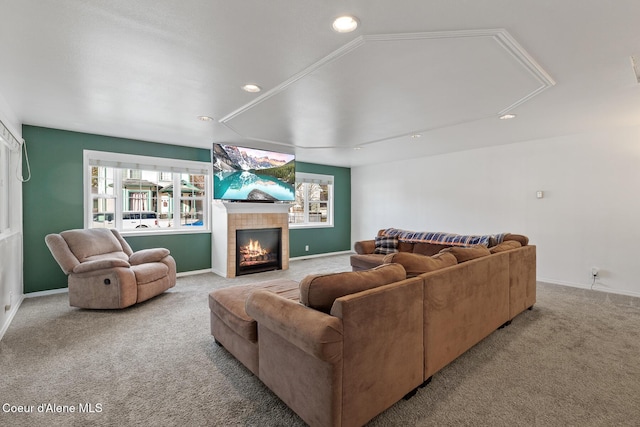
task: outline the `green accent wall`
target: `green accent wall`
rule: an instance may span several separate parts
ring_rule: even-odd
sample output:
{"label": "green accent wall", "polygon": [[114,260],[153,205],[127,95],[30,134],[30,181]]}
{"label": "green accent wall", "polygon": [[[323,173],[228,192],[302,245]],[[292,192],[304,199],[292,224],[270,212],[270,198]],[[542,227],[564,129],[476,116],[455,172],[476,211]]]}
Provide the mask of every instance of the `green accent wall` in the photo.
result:
{"label": "green accent wall", "polygon": [[[29,293],[67,287],[67,279],[45,245],[44,239],[47,234],[75,228],[83,228],[83,149],[209,162],[211,150],[88,134],[24,125],[22,134],[27,143],[32,178],[23,185],[24,278],[24,292]],[[125,237],[134,250],[151,247],[167,247],[176,260],[178,272],[211,269],[211,235],[207,233],[193,234],[139,236]]]}
{"label": "green accent wall", "polygon": [[[24,278],[24,292],[28,293],[58,289],[67,287],[67,279],[47,248],[44,239],[47,234],[83,227],[83,150],[91,150],[197,161],[210,162],[210,149],[205,149],[149,142],[24,125],[22,134],[27,143],[32,178],[23,184]],[[300,172],[334,175],[334,227],[324,228],[290,229],[290,257],[299,257],[350,250],[351,222],[351,174],[349,168],[337,167],[300,162],[296,162],[296,170]],[[125,238],[134,251],[152,247],[167,247],[176,261],[178,272],[205,270],[211,268],[211,233],[190,233],[169,235],[129,236]],[[305,251],[305,245],[309,245],[309,251]]]}
{"label": "green accent wall", "polygon": [[[351,240],[351,168],[338,167],[300,162],[296,162],[296,171],[299,172],[334,175],[334,227],[328,228],[318,228],[290,229],[289,239],[290,243],[290,254],[291,258],[328,253],[346,251],[350,250]],[[309,245],[309,251],[305,251],[305,245]]]}

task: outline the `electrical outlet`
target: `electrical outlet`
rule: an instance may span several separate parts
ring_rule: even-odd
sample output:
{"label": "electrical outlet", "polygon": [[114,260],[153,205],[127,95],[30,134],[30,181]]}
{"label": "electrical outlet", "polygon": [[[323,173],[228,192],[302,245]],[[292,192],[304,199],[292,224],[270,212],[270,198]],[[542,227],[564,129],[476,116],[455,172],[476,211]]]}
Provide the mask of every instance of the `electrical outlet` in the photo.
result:
{"label": "electrical outlet", "polygon": [[592,267],[591,272],[591,273],[594,278],[599,276],[599,268],[597,267]]}
{"label": "electrical outlet", "polygon": [[309,245],[305,245],[305,251],[309,251]]}

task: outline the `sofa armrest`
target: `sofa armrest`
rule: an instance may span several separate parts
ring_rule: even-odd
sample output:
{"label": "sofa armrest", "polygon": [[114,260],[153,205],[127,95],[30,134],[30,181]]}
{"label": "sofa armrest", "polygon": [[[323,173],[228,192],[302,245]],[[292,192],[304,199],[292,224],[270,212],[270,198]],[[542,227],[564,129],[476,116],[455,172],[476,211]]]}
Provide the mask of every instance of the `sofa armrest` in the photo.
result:
{"label": "sofa armrest", "polygon": [[527,246],[529,241],[528,237],[523,235],[510,233],[508,233],[504,236],[503,241],[509,241],[514,240],[520,242],[522,246]]}
{"label": "sofa armrest", "polygon": [[132,265],[137,265],[154,262],[159,262],[171,253],[167,248],[152,248],[150,249],[146,249],[140,250],[134,253],[130,256],[129,261]]}
{"label": "sofa armrest", "polygon": [[245,309],[248,315],[255,319],[260,327],[265,327],[305,352],[324,361],[331,363],[338,361],[342,358],[342,346],[343,342],[342,323],[339,319],[321,312],[304,306],[294,301],[282,297],[272,292],[264,290],[256,290],[247,299]]}
{"label": "sofa armrest", "polygon": [[119,267],[123,267],[127,268],[131,266],[128,261],[116,258],[107,258],[91,261],[87,261],[79,264],[71,271],[75,274],[79,274],[111,268]]}
{"label": "sofa armrest", "polygon": [[354,247],[355,252],[358,254],[373,254],[375,250],[375,240],[365,240],[363,241],[359,241],[355,242]]}

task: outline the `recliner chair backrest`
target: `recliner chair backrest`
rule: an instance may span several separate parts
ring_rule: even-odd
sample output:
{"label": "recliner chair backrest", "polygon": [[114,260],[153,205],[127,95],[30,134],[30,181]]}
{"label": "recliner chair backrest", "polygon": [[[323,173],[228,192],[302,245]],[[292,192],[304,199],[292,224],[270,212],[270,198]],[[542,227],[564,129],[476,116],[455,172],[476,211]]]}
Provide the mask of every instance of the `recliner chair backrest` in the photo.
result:
{"label": "recliner chair backrest", "polygon": [[94,256],[117,252],[124,252],[121,244],[109,229],[79,229],[75,230],[62,231],[60,234],[67,244],[72,253],[76,256],[79,261],[83,262]]}
{"label": "recliner chair backrest", "polygon": [[80,263],[105,255],[111,255],[116,258],[127,260],[132,253],[131,248],[116,230],[106,229],[75,229],[61,232],[60,234],[50,234],[45,237],[45,241],[55,259],[58,263],[65,274],[69,274]]}

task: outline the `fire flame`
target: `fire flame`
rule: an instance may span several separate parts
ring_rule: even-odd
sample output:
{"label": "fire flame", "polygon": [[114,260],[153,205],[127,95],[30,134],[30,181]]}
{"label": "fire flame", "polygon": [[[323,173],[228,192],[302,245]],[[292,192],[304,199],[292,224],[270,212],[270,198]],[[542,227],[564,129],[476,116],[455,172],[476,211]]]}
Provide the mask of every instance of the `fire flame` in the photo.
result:
{"label": "fire flame", "polygon": [[248,244],[239,247],[239,266],[250,266],[272,262],[276,260],[269,248],[263,248],[258,240],[250,239]]}
{"label": "fire flame", "polygon": [[254,257],[259,256],[266,255],[269,251],[262,248],[259,241],[250,239],[249,244],[241,248],[241,253],[245,254],[248,257]]}
{"label": "fire flame", "polygon": [[247,247],[248,251],[250,255],[260,255],[264,254],[264,253],[263,249],[262,249],[259,241],[256,241],[250,240],[249,244]]}

